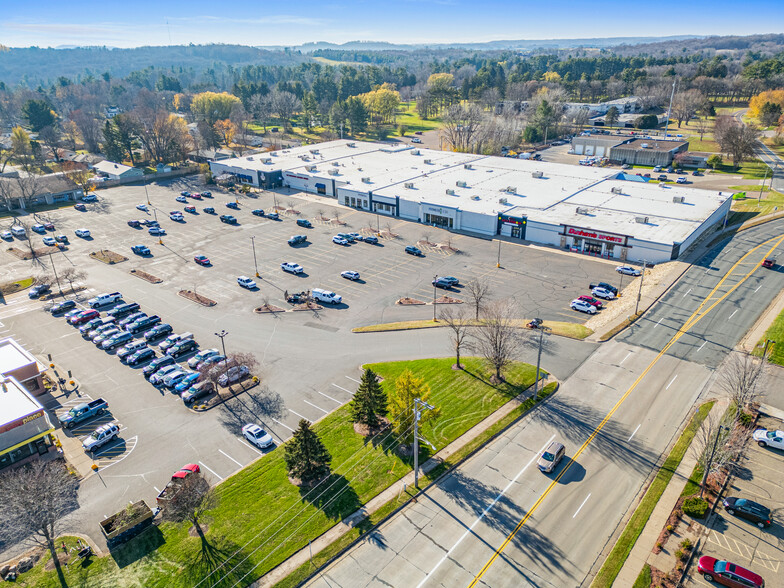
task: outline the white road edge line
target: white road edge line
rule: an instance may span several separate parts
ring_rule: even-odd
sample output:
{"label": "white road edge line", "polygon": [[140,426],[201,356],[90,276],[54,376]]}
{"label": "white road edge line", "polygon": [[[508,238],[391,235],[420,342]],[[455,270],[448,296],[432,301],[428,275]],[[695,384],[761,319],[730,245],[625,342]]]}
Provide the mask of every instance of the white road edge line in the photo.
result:
{"label": "white road edge line", "polygon": [[203,462],[199,461],[199,464],[221,480],[224,480],[224,478],[219,475],[208,467]]}
{"label": "white road edge line", "polygon": [[348,376],[344,376],[348,379],[358,384],[362,383],[361,382],[355,379]]}
{"label": "white road edge line", "polygon": [[226,457],[235,462],[238,466],[243,467],[244,467],[240,462],[233,458],[223,451],[219,449],[219,452],[225,456]]}
{"label": "white road edge line", "polygon": [[303,399],[304,402],[309,405],[325,413],[325,414],[329,414],[329,412],[327,410],[323,409],[316,405],[308,401]]}
{"label": "white road edge line", "polygon": [[512,486],[529,466],[538,458],[541,453],[554,439],[554,434],[531,459],[484,510],[481,514],[463,534],[453,546],[445,553],[441,559],[421,581],[416,588],[421,588],[429,578],[449,556],[453,550],[457,548],[460,543],[471,533],[474,528],[486,515],[504,495],[507,490]]}
{"label": "white road edge line", "polygon": [[677,378],[678,376],[678,374],[676,374],[666,387],[665,389],[667,390]]}
{"label": "white road edge line", "polygon": [[634,436],[641,426],[641,424],[638,424],[638,425],[635,429],[631,435],[628,439],[627,442],[630,442],[631,440]]}
{"label": "white road edge line", "polygon": [[344,388],[333,383],[331,385],[335,387],[344,391],[353,396],[354,393]]}
{"label": "white road edge line", "polygon": [[318,393],[327,398],[334,401],[335,402],[342,405],[344,403],[328,395],[321,392],[318,392]]}
{"label": "white road edge line", "polygon": [[632,353],[630,350],[625,357],[621,361],[618,365],[622,365],[622,363],[624,363],[626,359],[628,359]]}
{"label": "white road edge line", "polygon": [[311,420],[306,417],[290,409],[288,409],[289,411],[290,412],[303,419],[309,420]]}
{"label": "white road edge line", "polygon": [[580,506],[575,513],[574,512],[573,518],[575,518],[590,497],[591,495],[591,493],[588,494],[588,495]]}
{"label": "white road edge line", "polygon": [[294,430],[283,423],[273,418],[272,420],[276,423],[292,432],[296,432]]}
{"label": "white road edge line", "polygon": [[732,314],[728,317],[728,321],[730,319],[737,313],[738,309],[735,309]]}

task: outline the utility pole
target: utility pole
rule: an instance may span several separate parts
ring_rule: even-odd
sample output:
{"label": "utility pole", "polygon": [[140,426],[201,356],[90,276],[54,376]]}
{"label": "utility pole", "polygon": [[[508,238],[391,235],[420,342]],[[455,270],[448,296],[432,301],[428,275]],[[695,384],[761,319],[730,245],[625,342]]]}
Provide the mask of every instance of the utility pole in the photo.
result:
{"label": "utility pole", "polygon": [[414,402],[414,445],[413,449],[414,453],[414,473],[415,479],[414,484],[415,488],[418,488],[419,467],[419,458],[418,454],[419,450],[418,425],[420,416],[420,405],[424,408],[431,410],[433,410],[435,407],[415,397]]}
{"label": "utility pole", "polygon": [[496,268],[500,268],[501,246],[501,241],[499,238],[498,243],[498,247],[497,264]]}
{"label": "utility pole", "polygon": [[[760,204],[761,198],[767,177],[769,169],[767,166],[765,170],[765,175],[762,183],[760,187],[760,191],[758,197],[758,207]],[[772,180],[771,183],[772,185]]]}
{"label": "utility pole", "polygon": [[260,277],[258,270],[256,253],[255,246],[255,236],[251,237],[253,251],[254,261],[255,273],[255,277]]}
{"label": "utility pole", "polygon": [[643,260],[643,266],[641,275],[641,279],[639,287],[638,292],[635,309],[635,315],[637,314],[641,297],[641,290],[643,286],[646,264],[645,260]]}
{"label": "utility pole", "polygon": [[[548,333],[552,330],[548,327],[545,327],[541,322],[539,327],[540,333],[538,353],[537,359],[536,376],[534,396],[535,399],[538,398],[539,390],[540,368],[542,348],[543,348],[543,337],[546,330]],[[537,318],[536,321],[540,321],[542,320]]]}
{"label": "utility pole", "polygon": [[620,298],[622,291],[622,286],[624,274],[622,273],[620,273],[620,281],[618,291],[618,295]]}
{"label": "utility pole", "polygon": [[49,253],[51,265],[57,282],[59,293],[62,297],[64,295],[63,294],[59,280],[59,278],[57,274],[51,251]]}

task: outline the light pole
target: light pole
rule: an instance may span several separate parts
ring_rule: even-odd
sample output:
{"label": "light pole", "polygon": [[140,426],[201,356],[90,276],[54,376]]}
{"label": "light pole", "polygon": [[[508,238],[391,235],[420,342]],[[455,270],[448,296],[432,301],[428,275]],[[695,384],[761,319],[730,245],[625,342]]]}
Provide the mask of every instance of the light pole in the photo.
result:
{"label": "light pole", "polygon": [[216,336],[220,338],[221,341],[224,358],[224,370],[226,367],[227,363],[227,359],[224,340],[227,335],[228,335],[228,332],[224,330],[221,330],[220,333],[215,333]]}
{"label": "light pole", "polygon": [[146,179],[145,179],[144,183],[143,183],[147,200],[147,204],[150,205],[152,205],[151,204],[147,188],[147,184]]}
{"label": "light pole", "polygon": [[501,246],[501,241],[499,238],[498,243],[498,247],[497,264],[496,268],[500,268]]}
{"label": "light pole", "polygon": [[414,446],[413,450],[414,454],[414,472],[415,480],[414,484],[415,488],[418,488],[419,467],[419,458],[418,453],[419,449],[418,428],[420,413],[420,406],[427,409],[433,410],[435,407],[426,402],[423,401],[418,398],[414,398]]}
{"label": "light pole", "polygon": [[437,288],[436,283],[437,283],[438,275],[434,275],[433,286],[433,321],[437,323],[436,312],[436,292]]}
{"label": "light pole", "polygon": [[255,275],[257,278],[260,277],[258,270],[256,253],[255,246],[255,236],[251,237],[254,259]]}
{"label": "light pole", "polygon": [[620,296],[622,292],[622,286],[624,274],[622,273],[620,273],[620,281],[618,289],[618,296]]}
{"label": "light pole", "polygon": [[534,396],[536,400],[538,398],[539,390],[540,368],[541,356],[543,345],[543,339],[545,332],[549,333],[552,330],[548,327],[545,327],[542,320],[537,318],[536,321],[541,321],[539,326],[540,332],[539,344],[538,351],[536,372],[535,391]]}
{"label": "light pole", "polygon": [[641,297],[641,292],[643,285],[645,272],[646,264],[645,260],[643,260],[641,278],[640,285],[638,291],[635,309],[635,315],[637,315],[640,301]]}
{"label": "light pole", "polygon": [[62,297],[64,295],[63,294],[59,280],[59,278],[57,274],[51,251],[49,253],[51,265],[57,282],[59,293]]}

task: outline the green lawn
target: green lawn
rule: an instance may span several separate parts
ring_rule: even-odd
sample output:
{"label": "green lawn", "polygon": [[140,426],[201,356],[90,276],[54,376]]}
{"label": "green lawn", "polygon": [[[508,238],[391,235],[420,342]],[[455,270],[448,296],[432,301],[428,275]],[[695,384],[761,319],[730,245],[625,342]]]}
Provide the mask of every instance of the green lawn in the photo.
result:
{"label": "green lawn", "polygon": [[760,356],[764,347],[765,341],[769,339],[774,342],[772,344],[772,351],[769,346],[768,353],[768,358],[770,362],[784,366],[784,310],[776,318],[766,332],[763,338],[757,344],[754,351],[756,355]]}
{"label": "green lawn", "polygon": [[725,160],[725,162],[710,173],[717,173],[733,175],[739,175],[746,179],[754,179],[761,180],[765,178],[767,173],[768,179],[770,176],[770,168],[764,162],[757,160],[746,161],[737,169],[733,168],[731,160]]}
{"label": "green lawn", "polygon": [[747,220],[755,216],[769,214],[775,212],[784,210],[784,194],[778,191],[770,190],[768,186],[763,187],[761,198],[758,202],[760,186],[748,185],[743,186],[733,186],[729,189],[747,192],[747,198],[733,201],[731,210],[732,210],[728,223],[733,224],[741,220]]}
{"label": "green lawn", "polygon": [[693,416],[690,422],[675,444],[669,455],[654,479],[600,570],[591,586],[596,588],[605,587],[611,587],[660,498],[690,445],[697,431],[715,403],[711,401],[702,405]]}
{"label": "green lawn", "polygon": [[720,148],[717,142],[708,137],[710,135],[705,135],[702,141],[698,136],[688,138],[689,144],[689,151],[705,152],[712,153],[720,153]]}
{"label": "green lawn", "polygon": [[[201,548],[200,539],[188,536],[188,524],[162,524],[87,567],[66,572],[72,585],[103,586],[188,587],[229,558],[236,569],[224,586],[232,586],[248,573],[240,585],[246,585],[266,572],[317,537],[410,470],[409,460],[399,457],[390,438],[382,443],[370,442],[354,433],[352,424],[348,420],[346,407],[342,407],[313,426],[333,456],[333,487],[320,498],[304,497],[305,493],[288,482],[281,447],[218,485],[219,506],[206,514],[208,548]],[[495,387],[489,384],[489,374],[478,358],[464,358],[465,371],[451,370],[454,358],[447,358],[376,364],[369,366],[383,377],[385,389],[391,389],[397,376],[408,368],[426,379],[433,390],[429,401],[441,409],[440,419],[422,427],[422,435],[440,449],[534,383],[535,367],[517,362],[506,371],[506,378],[510,383]],[[56,574],[38,570],[36,586],[58,586]]]}
{"label": "green lawn", "polygon": [[396,127],[393,134],[395,136],[400,136],[398,130],[400,125],[405,125],[407,129],[406,135],[410,135],[417,131],[427,131],[440,128],[442,123],[439,118],[423,120],[416,111],[416,101],[402,102],[397,114]]}
{"label": "green lawn", "polygon": [[[424,319],[422,320],[416,320],[377,324],[353,328],[351,332],[358,333],[381,332],[405,330],[446,327],[446,323],[442,321],[434,321],[431,319]],[[555,321],[544,321],[544,325],[552,330],[552,334],[581,340],[591,335],[593,331],[582,324],[578,323]],[[513,321],[518,328],[525,329],[529,319],[518,319]],[[465,321],[470,325],[481,324],[481,318],[480,321],[471,320]]]}

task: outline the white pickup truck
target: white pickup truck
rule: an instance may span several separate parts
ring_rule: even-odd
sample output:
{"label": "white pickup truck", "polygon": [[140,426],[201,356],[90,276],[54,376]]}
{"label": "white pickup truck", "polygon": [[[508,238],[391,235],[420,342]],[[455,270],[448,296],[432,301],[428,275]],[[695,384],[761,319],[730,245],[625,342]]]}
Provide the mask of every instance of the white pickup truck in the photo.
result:
{"label": "white pickup truck", "polygon": [[88,300],[88,305],[92,308],[96,308],[117,302],[122,299],[122,294],[119,292],[115,292],[113,293],[103,293],[99,295]]}

